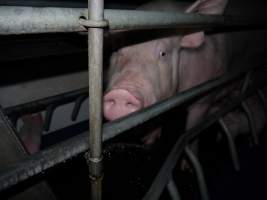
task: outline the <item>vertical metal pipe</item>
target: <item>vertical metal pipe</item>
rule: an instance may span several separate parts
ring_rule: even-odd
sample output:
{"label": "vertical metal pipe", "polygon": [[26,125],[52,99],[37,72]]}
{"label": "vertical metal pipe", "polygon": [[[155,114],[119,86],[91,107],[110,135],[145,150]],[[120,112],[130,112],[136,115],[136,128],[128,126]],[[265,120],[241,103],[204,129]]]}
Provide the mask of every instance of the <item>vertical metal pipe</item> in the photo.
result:
{"label": "vertical metal pipe", "polygon": [[260,88],[259,90],[258,88],[257,93],[262,102],[265,114],[266,119],[267,121],[267,102],[264,94]]}
{"label": "vertical metal pipe", "polygon": [[241,91],[243,93],[248,89],[252,74],[252,71],[249,71],[246,75],[245,79],[242,86]]}
{"label": "vertical metal pipe", "polygon": [[54,112],[56,108],[54,105],[51,105],[47,107],[46,112],[45,119],[44,123],[43,128],[45,131],[49,131],[50,128],[53,115]]}
{"label": "vertical metal pipe", "polygon": [[[257,136],[255,124],[251,110],[250,110],[248,105],[245,100],[244,100],[241,105],[245,112],[248,118],[251,130],[252,138],[254,142],[255,145],[257,145],[259,144],[258,140],[258,136]],[[241,90],[242,93],[244,93],[247,89],[249,85],[252,74],[252,71],[251,71],[249,72],[248,72],[246,76],[243,84]]]}
{"label": "vertical metal pipe", "polygon": [[222,117],[221,119],[220,117],[219,122],[219,123],[223,131],[226,135],[228,143],[231,156],[235,170],[238,171],[240,170],[240,166],[237,152],[236,148],[232,135],[230,131],[226,125]]}
{"label": "vertical metal pipe", "polygon": [[191,163],[195,171],[197,178],[199,187],[202,200],[209,200],[208,190],[207,187],[205,180],[203,171],[200,163],[196,156],[194,154],[187,145],[185,148],[186,157],[187,156]]}
{"label": "vertical metal pipe", "polygon": [[180,193],[179,195],[178,189],[173,179],[173,178],[172,176],[167,185],[167,189],[172,200],[181,200]]}
{"label": "vertical metal pipe", "polygon": [[86,98],[87,100],[87,95],[82,95],[84,96],[81,96],[76,99],[74,107],[71,115],[71,119],[72,121],[76,121],[77,118],[81,107],[83,102],[85,101]]}
{"label": "vertical metal pipe", "polygon": [[[89,76],[89,140],[89,147],[90,151],[87,155],[87,160],[89,164],[89,170],[91,182],[91,198],[94,200],[98,200],[102,199],[102,134],[102,79],[103,57],[103,28],[92,28],[92,27],[88,29],[88,56],[89,70],[88,68]],[[103,21],[104,15],[104,0],[88,0],[88,12],[89,20],[98,22]]]}
{"label": "vertical metal pipe", "polygon": [[246,114],[247,115],[250,127],[253,141],[255,145],[258,145],[259,143],[258,137],[256,129],[255,121],[253,117],[252,113],[247,103],[245,102],[247,101],[243,101],[241,104],[242,107]]}

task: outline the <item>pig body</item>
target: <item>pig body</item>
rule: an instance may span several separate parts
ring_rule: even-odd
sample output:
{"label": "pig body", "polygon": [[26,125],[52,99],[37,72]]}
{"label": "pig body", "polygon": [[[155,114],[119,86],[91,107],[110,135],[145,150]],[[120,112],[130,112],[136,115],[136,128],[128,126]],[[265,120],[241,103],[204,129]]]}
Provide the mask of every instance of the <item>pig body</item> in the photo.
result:
{"label": "pig body", "polygon": [[[231,112],[224,116],[224,121],[234,140],[237,136],[246,134],[251,133],[251,129],[248,116],[247,115],[242,109],[238,109],[232,112]],[[265,127],[266,121],[267,120],[265,111],[264,110],[264,105],[262,101],[257,95],[254,95],[250,97],[245,101],[249,109],[255,128],[255,132],[257,135],[257,137],[260,137],[260,135]]]}
{"label": "pig body", "polygon": [[38,152],[40,149],[41,141],[42,129],[44,122],[41,113],[36,113],[38,114],[26,115],[21,118],[23,122],[23,124],[19,131],[18,130],[18,134],[25,147],[28,152],[28,153],[32,154]]}
{"label": "pig body", "polygon": [[[109,120],[114,120],[153,104],[169,97],[178,92],[184,91],[197,85],[219,76],[226,71],[225,43],[223,34],[205,35],[203,31],[198,32],[182,36],[179,35],[170,37],[162,38],[142,43],[124,47],[113,53],[110,63],[108,87],[104,97],[104,115]],[[167,10],[180,12],[208,14],[222,14],[227,2],[226,0],[209,0],[203,1],[199,0],[191,5],[188,5],[165,1],[152,3],[143,6],[139,9],[165,11]],[[210,96],[201,99],[191,105],[188,109],[186,128],[190,128],[196,124],[204,114],[208,112],[213,102]],[[144,143],[152,143],[159,135],[158,131],[146,137]]]}

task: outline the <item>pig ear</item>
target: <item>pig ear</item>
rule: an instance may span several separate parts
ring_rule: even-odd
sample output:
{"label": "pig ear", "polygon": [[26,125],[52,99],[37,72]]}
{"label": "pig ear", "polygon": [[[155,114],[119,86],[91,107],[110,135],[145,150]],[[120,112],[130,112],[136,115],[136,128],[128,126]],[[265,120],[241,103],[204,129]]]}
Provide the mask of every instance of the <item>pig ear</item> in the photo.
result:
{"label": "pig ear", "polygon": [[227,4],[228,0],[197,0],[196,2],[191,5],[191,6],[187,8],[185,12],[188,13],[192,13],[209,14],[222,14],[224,11]]}
{"label": "pig ear", "polygon": [[186,35],[183,37],[182,38],[180,43],[181,47],[188,48],[196,48],[202,45],[204,41],[204,32],[202,31],[200,32],[198,32]]}
{"label": "pig ear", "polygon": [[[228,0],[198,0],[185,10],[186,13],[190,13],[209,14],[222,14],[224,11],[227,4]],[[199,32],[194,33],[184,36],[181,40],[181,46],[187,48],[196,48],[200,46],[204,42],[205,36],[203,31],[201,31]]]}

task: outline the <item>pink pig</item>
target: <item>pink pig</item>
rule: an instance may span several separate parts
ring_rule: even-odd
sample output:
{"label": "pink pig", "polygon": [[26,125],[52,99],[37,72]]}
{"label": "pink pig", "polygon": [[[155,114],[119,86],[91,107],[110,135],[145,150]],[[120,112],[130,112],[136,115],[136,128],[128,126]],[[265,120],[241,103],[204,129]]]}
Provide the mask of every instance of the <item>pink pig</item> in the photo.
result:
{"label": "pink pig", "polygon": [[[200,31],[194,33],[182,36],[180,35],[153,40],[129,46],[124,47],[113,53],[110,63],[107,91],[104,96],[104,115],[106,119],[111,120],[117,119],[167,98],[178,92],[186,90],[204,82],[217,77],[226,71],[225,52],[224,38],[223,34],[205,35],[204,31]],[[153,2],[145,5],[140,8],[144,10],[173,11],[190,13],[209,14],[222,14],[227,4],[227,0],[198,0],[185,9],[184,4],[169,1]],[[212,103],[211,98],[207,97],[201,99],[193,104],[188,109],[188,113],[186,127],[187,129],[195,125],[205,113],[207,113]],[[159,136],[158,130],[144,138],[144,143],[149,144],[153,143]]]}

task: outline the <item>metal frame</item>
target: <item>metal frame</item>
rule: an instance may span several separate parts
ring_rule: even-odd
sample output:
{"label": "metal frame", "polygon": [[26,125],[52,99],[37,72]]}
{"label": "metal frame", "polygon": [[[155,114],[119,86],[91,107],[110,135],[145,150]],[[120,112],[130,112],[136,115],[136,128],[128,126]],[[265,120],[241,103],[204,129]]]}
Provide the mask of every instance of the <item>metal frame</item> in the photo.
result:
{"label": "metal frame", "polygon": [[[1,191],[42,172],[79,154],[88,150],[89,146],[87,142],[87,133],[83,133],[60,143],[47,149],[37,153],[34,155],[22,161],[20,165],[14,167],[0,174],[0,191]],[[222,77],[191,89],[177,95],[165,101],[128,116],[123,119],[104,124],[103,129],[103,142],[124,132],[124,131],[139,125],[153,117],[156,116],[184,103],[189,100],[213,90],[227,83],[227,82],[239,77],[246,72],[244,70],[235,74],[227,74]],[[193,130],[189,130],[189,134],[194,132],[194,137],[208,126],[202,123],[201,130],[198,126]],[[241,101],[235,104],[231,104],[231,109],[221,111],[224,115],[236,106],[240,104]],[[14,113],[17,109],[22,113],[24,112],[17,107],[12,108],[7,108],[8,113],[11,114],[13,109]],[[184,135],[179,140],[178,147],[182,149],[181,141],[185,140]],[[210,117],[215,121],[216,121],[216,117]],[[180,154],[176,152],[175,156],[179,156]],[[212,125],[209,121],[207,125]],[[25,110],[26,111],[27,106],[24,106]],[[34,105],[33,102],[28,104]],[[147,116],[148,112],[150,116]]]}
{"label": "metal frame", "polygon": [[102,140],[102,84],[103,76],[102,78],[103,70],[103,44],[104,36],[103,38],[104,31],[102,26],[105,24],[104,17],[104,0],[88,0],[88,10],[89,22],[93,23],[93,27],[89,27],[88,32],[88,54],[89,90],[89,128],[88,137],[89,151],[86,155],[85,154],[89,169],[89,175],[91,182],[91,195],[92,199],[97,200],[102,200],[102,181],[103,173]]}
{"label": "metal frame", "polygon": [[[178,29],[176,28],[185,29],[194,28],[208,29],[222,27],[234,27],[238,26],[239,30],[242,27],[247,29],[249,27],[262,26],[267,24],[267,20],[263,17],[254,19],[235,16],[213,16],[194,14],[187,14],[171,12],[146,11],[134,10],[115,10],[105,9],[104,13],[104,17],[108,22],[110,30],[125,29],[154,29],[171,28]],[[86,27],[83,26],[85,21],[88,17],[88,10],[81,8],[63,8],[43,7],[45,8],[30,7],[2,6],[0,9],[0,35],[21,34],[43,33],[66,32],[74,32],[87,31]],[[85,23],[87,27],[89,23]],[[93,26],[92,21],[90,26]]]}
{"label": "metal frame", "polygon": [[[149,11],[115,10],[103,10],[104,4],[103,0],[92,0],[88,2],[89,9],[67,8],[42,8],[20,7],[0,7],[0,35],[37,33],[58,32],[79,32],[88,30],[89,86],[89,125],[90,129],[88,133],[84,133],[38,153],[22,161],[21,165],[17,165],[0,174],[0,191],[42,172],[80,153],[90,150],[86,157],[88,163],[91,183],[92,199],[102,199],[102,179],[103,175],[102,168],[102,142],[118,135],[129,129],[139,125],[163,113],[184,103],[189,100],[206,94],[211,91],[223,86],[245,74],[253,68],[244,68],[234,73],[224,75],[223,77],[209,81],[201,85],[186,91],[180,93],[169,99],[164,101],[121,119],[106,124],[102,127],[101,101],[102,97],[102,81],[103,47],[104,28],[108,25],[110,30],[123,29],[160,29],[169,28],[178,29],[176,27],[190,29],[208,29],[222,27],[236,27],[249,28],[256,25],[266,26],[267,22],[264,18],[256,19],[246,19],[238,17],[228,16],[211,16],[192,14],[181,14]],[[149,190],[143,199],[158,199],[164,187],[168,185],[169,191],[173,193],[173,199],[180,199],[178,191],[172,178],[172,172],[177,161],[181,153],[185,149],[197,169],[201,169],[201,166],[192,155],[186,145],[200,134],[205,129],[222,118],[225,114],[241,104],[242,104],[249,117],[249,112],[244,103],[244,99],[251,95],[256,91],[261,96],[259,90],[255,90],[249,89],[243,93],[235,100],[221,110],[208,117],[202,124],[197,125],[181,136],[174,146]],[[53,112],[56,106],[69,101],[76,101],[76,105],[73,112],[73,119],[75,119],[80,108],[81,103],[86,99],[86,90],[83,89],[81,96],[73,95],[62,97],[67,99],[63,102],[54,104],[50,104],[52,98],[41,101],[27,104],[20,107],[6,108],[5,110],[8,115],[12,115],[16,118],[27,110],[31,110],[33,104],[37,109],[44,108],[47,110],[46,124],[45,128],[49,130],[49,126]],[[208,199],[204,177],[202,170],[196,170],[198,176],[201,180],[200,188],[203,199]],[[239,169],[238,163],[233,159],[236,168]],[[253,133],[255,142],[258,142],[254,132]],[[230,139],[232,142],[230,146],[234,146],[234,142]],[[249,118],[250,124],[254,121]],[[251,127],[253,131],[253,125]]]}

